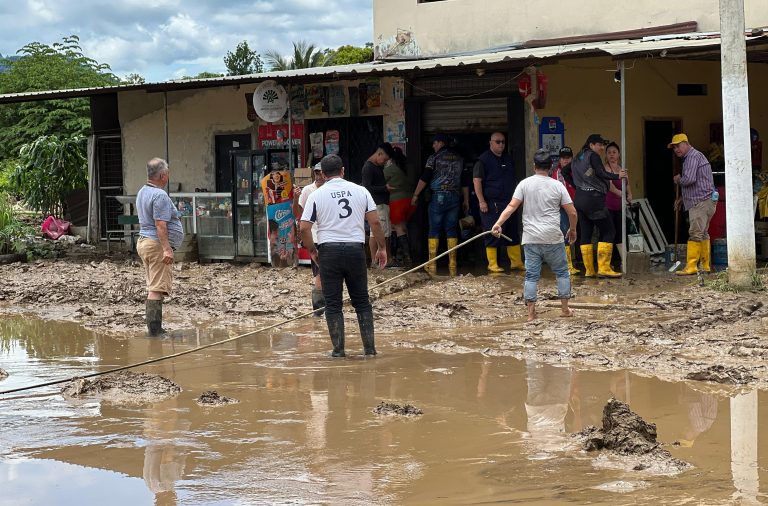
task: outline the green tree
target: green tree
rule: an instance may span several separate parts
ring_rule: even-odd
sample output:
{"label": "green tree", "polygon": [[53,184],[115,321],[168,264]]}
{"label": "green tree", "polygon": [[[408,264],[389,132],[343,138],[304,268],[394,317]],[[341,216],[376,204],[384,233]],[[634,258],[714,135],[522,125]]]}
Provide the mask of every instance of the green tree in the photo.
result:
{"label": "green tree", "polygon": [[129,73],[121,80],[121,84],[137,85],[147,83],[144,77],[137,73]]}
{"label": "green tree", "polygon": [[184,80],[197,79],[213,78],[224,77],[224,74],[204,71],[194,76],[182,76],[180,79]]}
{"label": "green tree", "polygon": [[224,62],[227,69],[227,75],[231,76],[238,75],[244,75],[257,73],[261,73],[263,67],[260,55],[255,51],[251,50],[246,40],[238,44],[234,52],[228,52],[224,58]]}
{"label": "green tree", "polygon": [[335,50],[327,49],[325,52],[325,65],[344,65],[349,64],[364,63],[373,61],[373,44],[369,42],[363,47],[348,45],[341,46]]}
{"label": "green tree", "polygon": [[84,188],[87,182],[87,163],[85,153],[86,139],[82,136],[62,137],[51,135],[40,137],[20,148],[19,162],[13,177],[14,192],[21,196],[30,208],[55,216],[63,216],[65,199],[73,190]]}
{"label": "green tree", "polygon": [[[20,58],[13,60],[6,59],[0,63],[8,67],[0,75],[0,93],[14,93],[77,88],[97,87],[118,84],[119,80],[110,70],[108,65],[99,63],[83,54],[77,36],[72,35],[50,46],[35,41],[26,45],[18,51]],[[69,99],[30,102],[0,105],[0,159],[14,158],[22,144],[28,143],[43,135],[57,134],[65,137],[88,134],[90,130],[90,107],[88,99]]]}
{"label": "green tree", "polygon": [[323,66],[325,62],[325,56],[324,51],[320,50],[316,46],[305,41],[293,42],[293,55],[290,60],[283,56],[277,50],[270,50],[265,53],[265,59],[272,71],[277,71],[299,69]]}

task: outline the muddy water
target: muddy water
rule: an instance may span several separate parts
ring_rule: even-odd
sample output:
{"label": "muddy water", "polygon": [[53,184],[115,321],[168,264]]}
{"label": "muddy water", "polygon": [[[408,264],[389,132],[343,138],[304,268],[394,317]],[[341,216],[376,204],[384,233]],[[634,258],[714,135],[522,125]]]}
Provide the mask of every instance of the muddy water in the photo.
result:
{"label": "muddy water", "polygon": [[[174,380],[184,390],[172,400],[151,404],[116,404],[96,400],[65,400],[55,387],[0,397],[0,504],[462,504],[495,503],[550,504],[566,502],[612,504],[748,504],[765,502],[768,441],[758,437],[759,423],[768,419],[766,392],[731,390],[699,383],[669,383],[624,371],[592,372],[472,353],[454,354],[388,345],[396,336],[378,339],[379,358],[362,360],[357,336],[348,336],[349,359],[333,360],[325,356],[329,348],[323,320],[304,321],[288,331],[259,335],[141,369]],[[225,331],[189,331],[171,340],[117,339],[71,325],[16,318],[0,320],[0,366],[11,375],[0,383],[0,390],[114,367],[181,350],[228,336]],[[668,448],[674,455],[695,467],[674,477],[620,469],[614,458],[583,452],[567,434],[600,422],[603,404],[611,395],[625,401],[646,420],[657,424],[659,441],[682,443]],[[407,418],[376,415],[372,410],[382,401],[414,405],[424,414]],[[240,402],[218,407],[199,406],[195,399],[210,389]]]}

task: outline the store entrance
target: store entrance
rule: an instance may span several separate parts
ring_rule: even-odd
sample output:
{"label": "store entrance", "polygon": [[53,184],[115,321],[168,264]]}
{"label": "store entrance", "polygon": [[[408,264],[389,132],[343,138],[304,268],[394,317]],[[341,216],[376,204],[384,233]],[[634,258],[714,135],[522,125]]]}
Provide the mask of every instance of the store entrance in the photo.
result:
{"label": "store entrance", "polygon": [[[675,237],[675,212],[673,207],[675,199],[675,186],[672,181],[673,176],[679,169],[679,164],[672,151],[667,146],[673,135],[682,131],[682,120],[678,118],[673,119],[645,120],[644,125],[644,170],[645,178],[644,182],[645,196],[648,200],[655,214],[663,232],[668,242],[673,245]],[[681,212],[678,224],[678,241],[682,243],[687,242],[688,232]]]}

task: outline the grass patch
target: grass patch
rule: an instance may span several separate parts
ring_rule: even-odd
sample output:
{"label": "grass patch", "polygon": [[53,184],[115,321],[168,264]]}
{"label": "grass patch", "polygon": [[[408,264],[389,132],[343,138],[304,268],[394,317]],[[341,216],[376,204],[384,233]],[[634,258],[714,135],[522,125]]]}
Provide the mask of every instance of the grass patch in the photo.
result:
{"label": "grass patch", "polygon": [[758,269],[751,277],[751,281],[749,287],[738,287],[729,283],[727,271],[721,271],[709,277],[709,279],[705,280],[704,285],[710,289],[722,292],[734,292],[749,291],[753,292],[760,291],[765,291],[766,287],[765,278],[765,269]]}

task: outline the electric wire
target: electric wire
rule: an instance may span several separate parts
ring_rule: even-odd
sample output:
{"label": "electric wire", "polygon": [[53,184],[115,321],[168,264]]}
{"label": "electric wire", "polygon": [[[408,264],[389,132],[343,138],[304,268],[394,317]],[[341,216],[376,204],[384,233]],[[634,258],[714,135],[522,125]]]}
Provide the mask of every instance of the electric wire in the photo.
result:
{"label": "electric wire", "polygon": [[[155,363],[193,353],[237,340],[293,322],[311,315],[325,307],[322,307],[276,323],[239,335],[179,352],[131,364],[93,373],[56,380],[0,391],[0,395],[20,392],[69,382],[74,380],[90,378],[113,373]],[[369,292],[406,275],[419,270],[427,265],[472,242],[491,233],[490,230],[476,235],[462,242],[429,260],[404,272],[390,278],[369,288]],[[511,242],[510,238],[502,233],[500,236]],[[350,301],[350,297],[345,297],[342,302]]]}

